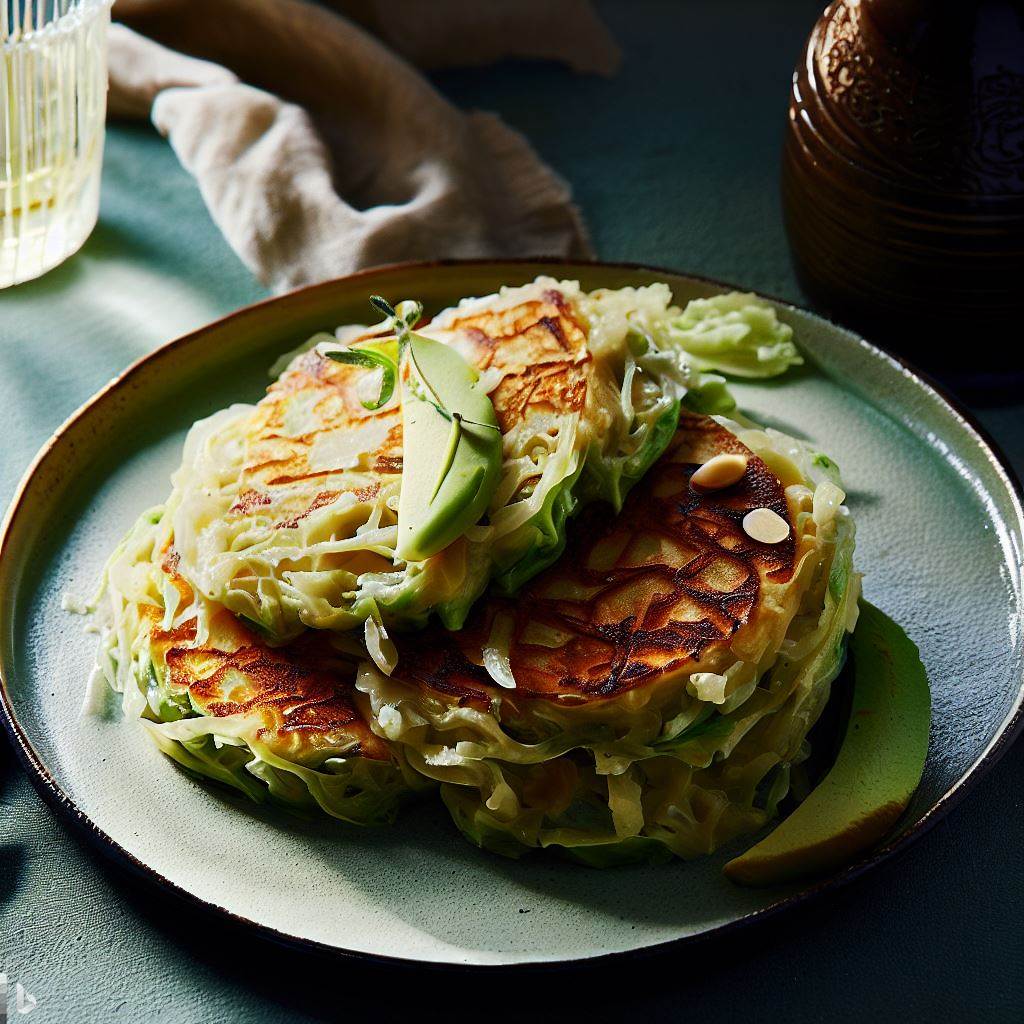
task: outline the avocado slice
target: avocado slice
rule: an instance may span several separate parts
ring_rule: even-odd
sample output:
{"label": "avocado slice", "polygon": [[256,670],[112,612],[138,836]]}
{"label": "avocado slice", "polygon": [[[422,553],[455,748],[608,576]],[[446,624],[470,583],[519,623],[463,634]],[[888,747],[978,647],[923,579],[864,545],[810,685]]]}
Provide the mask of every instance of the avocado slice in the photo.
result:
{"label": "avocado slice", "polygon": [[397,555],[407,561],[419,561],[438,553],[459,537],[484,514],[501,476],[502,437],[491,400],[479,385],[479,375],[454,348],[417,334],[411,334],[405,347],[402,370],[403,462],[401,497],[399,501]]}
{"label": "avocado slice", "polygon": [[835,764],[818,786],[769,836],[724,866],[725,875],[738,884],[753,886],[775,885],[835,870],[881,840],[893,827],[920,781],[927,753],[931,706],[929,684],[916,646],[896,623],[870,604],[862,600],[859,620],[850,644],[854,662],[853,698],[849,721]]}

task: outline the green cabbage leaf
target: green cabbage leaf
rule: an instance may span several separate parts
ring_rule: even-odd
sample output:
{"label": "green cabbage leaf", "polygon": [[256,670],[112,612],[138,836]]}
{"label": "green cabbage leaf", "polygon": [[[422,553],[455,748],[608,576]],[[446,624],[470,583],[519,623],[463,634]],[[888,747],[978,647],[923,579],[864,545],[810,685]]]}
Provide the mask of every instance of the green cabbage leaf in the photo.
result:
{"label": "green cabbage leaf", "polygon": [[778,319],[775,309],[752,294],[733,292],[689,302],[682,312],[671,321],[669,332],[670,339],[690,356],[698,369],[722,372],[737,377],[755,378],[776,376],[792,366],[802,364],[802,359],[792,341],[793,329]]}

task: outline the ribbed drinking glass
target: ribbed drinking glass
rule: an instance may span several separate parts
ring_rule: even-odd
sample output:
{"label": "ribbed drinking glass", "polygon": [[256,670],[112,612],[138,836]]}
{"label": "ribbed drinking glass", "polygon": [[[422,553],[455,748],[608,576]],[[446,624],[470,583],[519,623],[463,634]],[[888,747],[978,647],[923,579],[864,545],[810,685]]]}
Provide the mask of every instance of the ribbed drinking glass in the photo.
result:
{"label": "ribbed drinking glass", "polygon": [[96,223],[104,136],[107,82],[107,34],[112,0],[0,0],[0,289],[34,278],[60,263],[82,245]]}

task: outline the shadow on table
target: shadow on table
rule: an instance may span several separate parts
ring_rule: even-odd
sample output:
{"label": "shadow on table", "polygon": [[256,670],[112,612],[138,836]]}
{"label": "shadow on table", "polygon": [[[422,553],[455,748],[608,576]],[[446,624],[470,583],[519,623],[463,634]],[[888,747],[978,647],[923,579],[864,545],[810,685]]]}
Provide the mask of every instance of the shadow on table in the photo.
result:
{"label": "shadow on table", "polygon": [[11,902],[17,890],[25,859],[24,847],[16,843],[0,843],[0,905]]}
{"label": "shadow on table", "polygon": [[0,727],[0,905],[10,902],[17,890],[23,867],[25,851],[22,845],[14,841],[8,833],[11,816],[5,812],[4,805],[12,774],[19,770],[14,753],[6,736]]}
{"label": "shadow on table", "polygon": [[91,263],[114,259],[153,262],[167,256],[156,243],[130,231],[124,224],[112,217],[102,216],[81,248],[69,256],[65,261],[39,277],[24,283],[16,296],[27,296],[31,292],[35,297],[51,295],[60,297],[86,273]]}
{"label": "shadow on table", "polygon": [[139,236],[113,217],[103,216],[98,222],[83,246],[60,264],[39,277],[24,283],[17,292],[11,293],[15,298],[34,301],[48,298],[61,299],[98,264],[113,260],[132,262],[147,265],[167,258],[157,243]]}

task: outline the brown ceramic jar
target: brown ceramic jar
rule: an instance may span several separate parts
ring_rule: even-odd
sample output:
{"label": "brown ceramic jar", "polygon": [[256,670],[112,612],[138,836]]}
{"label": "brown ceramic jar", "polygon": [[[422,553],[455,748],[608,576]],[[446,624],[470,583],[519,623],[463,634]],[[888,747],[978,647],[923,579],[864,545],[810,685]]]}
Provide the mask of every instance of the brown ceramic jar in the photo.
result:
{"label": "brown ceramic jar", "polygon": [[794,74],[782,176],[783,211],[799,278],[809,296],[828,313],[936,366],[970,359],[1004,369],[1024,369],[1024,4],[1019,0],[837,0],[826,9],[811,34]]}

